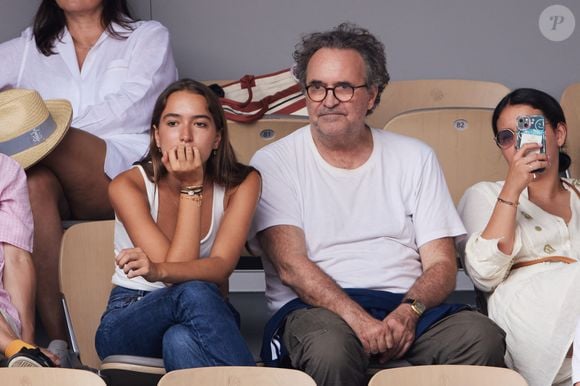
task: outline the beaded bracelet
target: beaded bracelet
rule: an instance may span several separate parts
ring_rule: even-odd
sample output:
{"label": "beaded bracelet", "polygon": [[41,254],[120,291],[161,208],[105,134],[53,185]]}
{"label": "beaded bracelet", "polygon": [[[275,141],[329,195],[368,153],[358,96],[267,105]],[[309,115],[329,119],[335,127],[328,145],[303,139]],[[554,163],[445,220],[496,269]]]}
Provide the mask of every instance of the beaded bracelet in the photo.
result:
{"label": "beaded bracelet", "polygon": [[180,191],[180,193],[188,196],[201,195],[203,191],[203,185],[198,185],[200,186],[190,186],[182,187]]}

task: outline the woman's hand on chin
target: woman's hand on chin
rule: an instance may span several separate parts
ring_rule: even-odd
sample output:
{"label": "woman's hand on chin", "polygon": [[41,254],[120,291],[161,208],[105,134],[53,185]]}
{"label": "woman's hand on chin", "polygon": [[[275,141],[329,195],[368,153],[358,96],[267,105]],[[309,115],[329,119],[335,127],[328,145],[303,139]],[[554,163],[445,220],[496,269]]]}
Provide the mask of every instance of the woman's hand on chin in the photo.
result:
{"label": "woman's hand on chin", "polygon": [[182,187],[195,186],[201,186],[203,183],[204,174],[203,165],[200,152],[198,148],[191,145],[181,144],[163,153],[162,161],[167,171],[180,181]]}

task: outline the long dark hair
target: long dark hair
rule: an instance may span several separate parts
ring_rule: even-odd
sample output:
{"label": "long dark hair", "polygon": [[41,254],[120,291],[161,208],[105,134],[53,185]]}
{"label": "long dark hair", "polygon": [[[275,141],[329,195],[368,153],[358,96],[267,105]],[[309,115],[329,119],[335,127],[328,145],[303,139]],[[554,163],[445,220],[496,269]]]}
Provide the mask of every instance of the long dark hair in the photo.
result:
{"label": "long dark hair", "polygon": [[205,165],[204,177],[208,180],[223,186],[227,189],[238,186],[254,168],[238,162],[229,140],[227,121],[217,95],[205,85],[191,79],[181,79],[169,85],[159,96],[154,107],[151,122],[150,146],[148,154],[138,163],[143,167],[151,180],[156,184],[167,172],[161,160],[161,154],[157,147],[154,130],[159,126],[162,114],[167,104],[169,96],[178,91],[187,91],[204,97],[207,103],[208,109],[216,127],[217,132],[221,137],[218,147],[210,156]]}
{"label": "long dark hair", "polygon": [[[58,5],[55,0],[42,0],[34,18],[33,31],[38,50],[46,56],[55,54],[54,49],[55,41],[61,39],[66,25],[66,20],[64,12]],[[132,30],[134,20],[131,14],[126,0],[103,0],[103,9],[101,21],[102,25],[110,36],[119,39],[125,39],[126,37],[113,30],[112,23],[115,23],[127,29]]]}
{"label": "long dark hair", "polygon": [[[520,88],[514,90],[505,96],[498,104],[493,112],[492,121],[492,128],[495,136],[498,131],[497,123],[502,112],[507,106],[520,105],[528,105],[535,109],[540,110],[553,129],[556,129],[559,123],[566,124],[565,116],[562,108],[556,99],[543,91],[531,88]],[[561,149],[559,155],[559,172],[564,172],[570,166],[571,160],[569,156]]]}

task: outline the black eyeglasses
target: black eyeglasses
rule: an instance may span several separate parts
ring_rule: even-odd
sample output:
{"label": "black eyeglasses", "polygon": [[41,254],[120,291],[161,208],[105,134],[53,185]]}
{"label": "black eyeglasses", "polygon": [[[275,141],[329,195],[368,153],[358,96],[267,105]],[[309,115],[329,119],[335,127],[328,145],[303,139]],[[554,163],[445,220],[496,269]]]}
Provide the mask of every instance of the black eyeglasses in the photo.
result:
{"label": "black eyeglasses", "polygon": [[367,87],[367,84],[356,86],[346,83],[341,83],[334,87],[325,87],[324,85],[317,83],[313,83],[306,86],[306,91],[308,96],[312,101],[317,102],[321,102],[327,97],[328,91],[332,91],[335,98],[341,102],[348,102],[353,98],[355,90],[359,88]]}
{"label": "black eyeglasses", "polygon": [[509,129],[505,129],[500,131],[495,135],[495,141],[498,147],[502,148],[504,149],[514,145],[516,134],[513,130]]}

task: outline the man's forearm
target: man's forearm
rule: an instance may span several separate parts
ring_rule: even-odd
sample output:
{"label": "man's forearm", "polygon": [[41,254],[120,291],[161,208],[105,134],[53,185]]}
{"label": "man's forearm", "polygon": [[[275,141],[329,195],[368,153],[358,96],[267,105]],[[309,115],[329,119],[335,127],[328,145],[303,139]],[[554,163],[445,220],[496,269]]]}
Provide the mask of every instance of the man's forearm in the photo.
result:
{"label": "man's forearm", "polygon": [[451,293],[455,289],[456,275],[456,270],[443,263],[439,263],[431,267],[422,274],[407,293],[406,297],[420,300],[427,308],[433,307],[442,303]]}
{"label": "man's forearm", "polygon": [[285,285],[293,289],[303,301],[313,306],[325,308],[337,314],[350,324],[362,313],[367,314],[356,302],[352,301],[336,283],[333,279],[308,258],[307,254],[304,234],[301,229],[293,226],[282,225],[269,228],[259,234],[259,239],[265,254],[269,257],[281,280]]}
{"label": "man's forearm", "polygon": [[406,297],[420,300],[427,308],[437,306],[443,302],[455,288],[457,269],[453,239],[449,238],[444,238],[431,241],[420,248],[420,253],[423,266],[423,274],[416,281],[407,294]]}
{"label": "man's forearm", "polygon": [[356,318],[360,318],[362,314],[367,315],[366,311],[355,302],[338,286],[334,280],[313,263],[309,259],[308,261],[291,268],[287,268],[285,273],[280,274],[285,285],[291,287],[304,302],[313,306],[325,308],[340,316],[350,325]]}

